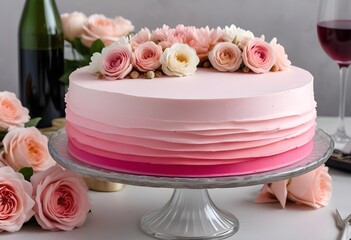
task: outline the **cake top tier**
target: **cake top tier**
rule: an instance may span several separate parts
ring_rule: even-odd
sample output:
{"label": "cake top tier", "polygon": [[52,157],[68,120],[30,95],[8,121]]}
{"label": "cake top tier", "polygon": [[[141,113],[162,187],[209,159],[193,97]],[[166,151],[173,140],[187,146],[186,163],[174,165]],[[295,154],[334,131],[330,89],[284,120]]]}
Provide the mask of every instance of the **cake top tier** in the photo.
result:
{"label": "cake top tier", "polygon": [[233,25],[223,28],[198,28],[191,26],[178,25],[174,29],[165,25],[161,28],[158,28],[152,31],[146,28],[142,29],[134,35],[130,37],[122,37],[116,42],[102,49],[101,53],[99,52],[94,53],[89,64],[89,71],[98,77],[110,80],[115,80],[127,78],[152,78],[164,75],[181,77],[194,74],[198,68],[213,68],[220,72],[224,72],[263,73],[281,71],[289,69],[291,64],[283,46],[277,43],[277,39],[273,38],[270,42],[266,42],[264,36],[259,37],[255,37],[252,32],[244,30]]}
{"label": "cake top tier", "polygon": [[270,95],[275,93],[279,94],[301,88],[307,85],[313,86],[313,76],[307,71],[298,67],[292,66],[290,69],[279,72],[269,72],[265,74],[243,73],[241,72],[229,74],[225,74],[212,69],[198,69],[196,73],[190,76],[181,78],[166,76],[148,80],[144,79],[126,79],[122,81],[111,81],[104,79],[97,79],[95,75],[91,74],[86,67],[78,70],[73,73],[70,78],[72,87],[77,86],[87,89],[94,89],[97,91],[108,93],[114,93],[147,98],[180,99],[204,100],[209,99],[239,99]]}

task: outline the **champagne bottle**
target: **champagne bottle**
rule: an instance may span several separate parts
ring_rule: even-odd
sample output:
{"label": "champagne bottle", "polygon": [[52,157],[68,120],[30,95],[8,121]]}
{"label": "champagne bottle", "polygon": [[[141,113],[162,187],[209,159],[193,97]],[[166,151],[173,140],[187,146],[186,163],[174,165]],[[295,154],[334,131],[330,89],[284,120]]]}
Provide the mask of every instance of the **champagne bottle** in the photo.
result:
{"label": "champagne bottle", "polygon": [[42,117],[37,127],[50,127],[52,119],[64,116],[64,102],[65,86],[58,80],[63,73],[63,34],[60,17],[56,4],[54,0],[26,0],[20,22],[18,35],[19,45],[19,77],[20,97],[22,104],[29,109],[31,117]]}

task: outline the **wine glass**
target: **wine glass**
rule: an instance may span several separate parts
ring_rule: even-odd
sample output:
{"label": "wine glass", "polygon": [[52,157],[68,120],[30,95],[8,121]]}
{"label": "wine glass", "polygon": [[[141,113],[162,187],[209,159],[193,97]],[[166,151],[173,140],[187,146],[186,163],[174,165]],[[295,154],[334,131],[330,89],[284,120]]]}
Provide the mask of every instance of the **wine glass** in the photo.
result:
{"label": "wine glass", "polygon": [[326,53],[338,64],[340,73],[340,84],[339,107],[339,114],[337,128],[336,132],[331,136],[336,143],[346,143],[351,140],[350,136],[346,135],[344,122],[345,112],[346,88],[347,77],[348,79],[349,66],[351,63],[351,0],[321,0],[319,4],[319,9],[317,27],[317,31],[320,44]]}

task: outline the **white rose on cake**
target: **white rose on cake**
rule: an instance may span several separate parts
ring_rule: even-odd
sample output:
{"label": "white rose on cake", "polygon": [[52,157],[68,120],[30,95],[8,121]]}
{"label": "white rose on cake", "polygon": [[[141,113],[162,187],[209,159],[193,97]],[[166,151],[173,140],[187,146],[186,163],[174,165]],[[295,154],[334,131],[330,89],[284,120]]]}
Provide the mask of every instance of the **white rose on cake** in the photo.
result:
{"label": "white rose on cake", "polygon": [[166,48],[161,57],[160,62],[161,63],[163,72],[169,76],[180,76],[192,75],[196,70],[199,63],[199,58],[196,53],[194,49],[185,44],[175,43],[170,48]]}
{"label": "white rose on cake", "polygon": [[232,24],[230,27],[226,26],[223,30],[223,39],[226,41],[231,42],[237,45],[238,45],[239,48],[243,48],[249,40],[253,39],[254,38],[254,34],[250,31],[237,27],[236,26]]}

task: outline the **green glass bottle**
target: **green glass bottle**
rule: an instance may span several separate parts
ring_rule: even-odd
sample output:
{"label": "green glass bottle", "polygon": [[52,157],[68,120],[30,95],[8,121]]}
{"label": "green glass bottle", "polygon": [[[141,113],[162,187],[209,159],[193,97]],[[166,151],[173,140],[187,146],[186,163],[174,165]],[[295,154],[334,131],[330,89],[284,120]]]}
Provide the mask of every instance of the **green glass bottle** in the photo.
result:
{"label": "green glass bottle", "polygon": [[18,35],[19,45],[19,77],[20,97],[22,104],[29,109],[31,117],[40,117],[43,119],[39,122],[38,127],[47,127],[51,126],[51,121],[55,118],[64,117],[64,102],[65,86],[58,80],[63,73],[63,34],[60,17],[56,4],[54,0],[26,0],[20,22]]}

